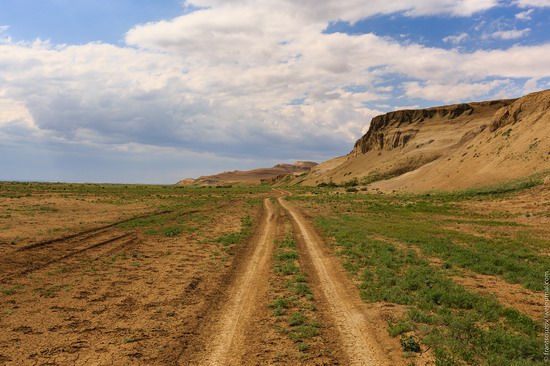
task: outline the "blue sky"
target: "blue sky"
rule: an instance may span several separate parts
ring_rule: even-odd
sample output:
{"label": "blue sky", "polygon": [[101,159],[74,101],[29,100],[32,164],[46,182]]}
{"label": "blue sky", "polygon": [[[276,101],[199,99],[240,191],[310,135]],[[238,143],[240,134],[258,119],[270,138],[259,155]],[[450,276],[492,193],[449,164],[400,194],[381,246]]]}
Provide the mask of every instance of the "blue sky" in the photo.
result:
{"label": "blue sky", "polygon": [[399,108],[414,108],[476,100],[516,97],[550,87],[550,0],[364,1],[220,0],[160,1],[138,0],[97,1],[41,0],[0,0],[0,180],[39,180],[138,183],[172,183],[180,179],[229,170],[267,166],[295,160],[323,160],[348,153],[356,139],[365,133],[372,117]]}
{"label": "blue sky", "polygon": [[[506,48],[517,44],[526,45],[533,45],[547,42],[549,37],[548,27],[550,20],[550,12],[545,9],[535,9],[527,16],[531,19],[518,19],[516,15],[527,11],[513,6],[501,6],[469,17],[431,16],[407,17],[395,15],[378,15],[358,22],[352,26],[345,22],[337,22],[330,24],[326,31],[327,33],[339,31],[354,34],[371,33],[423,44],[431,47],[452,48],[458,45],[465,50],[473,51],[480,49]],[[527,36],[508,39],[490,37],[494,33],[500,31],[530,29]],[[467,34],[468,38],[457,44],[445,40],[448,36]]]}
{"label": "blue sky", "polygon": [[124,34],[136,24],[161,20],[175,17],[182,14],[182,1],[174,0],[61,0],[1,0],[0,24],[10,25],[10,36],[20,40],[31,40],[37,38],[48,39],[57,44],[81,44],[100,41],[111,43],[123,43]]}

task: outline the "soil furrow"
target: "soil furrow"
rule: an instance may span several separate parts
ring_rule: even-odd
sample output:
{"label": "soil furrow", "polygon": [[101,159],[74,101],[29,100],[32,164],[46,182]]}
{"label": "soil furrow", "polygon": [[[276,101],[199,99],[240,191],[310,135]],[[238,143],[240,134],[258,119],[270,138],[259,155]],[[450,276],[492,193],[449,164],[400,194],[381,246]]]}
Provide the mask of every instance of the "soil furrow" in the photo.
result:
{"label": "soil furrow", "polygon": [[382,349],[382,345],[376,340],[375,324],[369,321],[362,310],[362,302],[357,292],[353,291],[354,287],[346,277],[336,261],[325,253],[319,238],[307,224],[299,212],[291,205],[279,197],[278,202],[291,216],[295,224],[296,230],[302,237],[305,244],[307,258],[311,263],[318,279],[317,283],[324,298],[331,319],[338,331],[344,352],[347,356],[349,365],[371,365],[375,366],[396,364]]}

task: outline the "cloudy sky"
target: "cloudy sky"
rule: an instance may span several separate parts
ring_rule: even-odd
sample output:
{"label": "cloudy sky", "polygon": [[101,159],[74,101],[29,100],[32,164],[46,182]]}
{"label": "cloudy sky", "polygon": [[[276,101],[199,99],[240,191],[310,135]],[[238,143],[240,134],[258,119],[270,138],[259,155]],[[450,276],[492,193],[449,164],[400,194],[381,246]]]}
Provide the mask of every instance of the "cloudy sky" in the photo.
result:
{"label": "cloudy sky", "polygon": [[517,96],[550,87],[550,0],[222,0],[0,0],[0,180],[45,180],[49,181],[171,183],[180,179],[229,170],[261,167],[297,160],[323,160],[350,152],[353,142],[366,132],[371,117],[392,110]]}

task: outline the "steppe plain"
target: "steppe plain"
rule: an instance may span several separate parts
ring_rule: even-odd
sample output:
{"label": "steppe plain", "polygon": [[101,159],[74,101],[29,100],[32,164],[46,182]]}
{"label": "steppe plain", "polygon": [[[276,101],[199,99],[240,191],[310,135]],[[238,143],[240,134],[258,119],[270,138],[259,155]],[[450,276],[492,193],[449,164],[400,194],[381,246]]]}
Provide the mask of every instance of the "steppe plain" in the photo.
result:
{"label": "steppe plain", "polygon": [[0,183],[0,364],[9,365],[483,365],[544,365],[544,276],[550,265],[550,188],[540,175],[503,185],[446,193],[408,194],[382,194],[361,186],[292,187],[274,188],[268,185],[201,187],[27,183]]}

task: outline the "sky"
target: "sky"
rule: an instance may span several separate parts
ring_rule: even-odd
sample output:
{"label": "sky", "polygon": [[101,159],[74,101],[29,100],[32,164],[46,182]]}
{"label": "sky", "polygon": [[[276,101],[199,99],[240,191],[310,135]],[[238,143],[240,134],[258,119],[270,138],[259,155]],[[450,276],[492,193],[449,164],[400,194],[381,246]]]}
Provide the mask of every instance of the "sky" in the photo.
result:
{"label": "sky", "polygon": [[249,169],[299,160],[323,161],[350,152],[354,142],[366,132],[373,116],[399,109],[420,108],[462,102],[518,97],[534,91],[550,88],[550,0],[325,0],[321,2],[312,0],[0,0],[0,180],[172,184],[181,179],[225,171]]}

